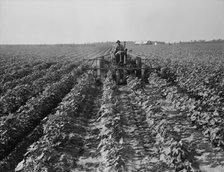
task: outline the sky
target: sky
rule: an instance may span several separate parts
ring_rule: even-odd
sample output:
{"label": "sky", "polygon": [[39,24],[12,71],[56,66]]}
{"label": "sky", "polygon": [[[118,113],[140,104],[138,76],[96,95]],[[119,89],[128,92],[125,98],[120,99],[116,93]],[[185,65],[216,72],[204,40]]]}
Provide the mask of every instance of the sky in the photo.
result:
{"label": "sky", "polygon": [[174,42],[196,40],[201,40],[224,39],[224,0],[0,0],[0,44],[49,44],[72,43],[83,43],[96,42],[115,41],[117,40],[126,41],[153,40],[169,42]]}

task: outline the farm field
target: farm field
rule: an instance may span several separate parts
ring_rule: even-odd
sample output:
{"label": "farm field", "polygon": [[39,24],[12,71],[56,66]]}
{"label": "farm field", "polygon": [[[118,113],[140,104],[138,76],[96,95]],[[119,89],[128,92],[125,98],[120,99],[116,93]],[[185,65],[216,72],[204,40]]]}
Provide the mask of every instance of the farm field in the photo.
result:
{"label": "farm field", "polygon": [[112,44],[74,45],[32,45],[0,46],[0,166],[0,171],[43,172],[82,172],[90,171],[147,172],[220,172],[224,171],[224,60],[224,43],[198,43],[163,45],[136,45],[129,43],[127,47],[132,56],[139,56],[146,59],[147,73],[147,83],[133,76],[128,76],[127,85],[117,85],[113,78],[112,71],[108,70],[101,85],[96,83],[93,74],[88,70],[89,66],[83,60],[103,56],[108,57],[112,48]]}

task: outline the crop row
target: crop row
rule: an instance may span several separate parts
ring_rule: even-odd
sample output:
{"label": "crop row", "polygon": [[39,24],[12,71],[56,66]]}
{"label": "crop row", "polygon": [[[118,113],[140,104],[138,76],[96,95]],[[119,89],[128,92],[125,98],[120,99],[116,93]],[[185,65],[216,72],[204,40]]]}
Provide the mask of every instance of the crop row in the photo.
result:
{"label": "crop row", "polygon": [[0,95],[1,94],[3,95],[7,90],[12,89],[20,84],[20,85],[25,84],[29,84],[34,81],[34,80],[39,78],[43,76],[45,75],[43,74],[47,74],[46,73],[49,68],[51,69],[51,66],[55,64],[53,63],[45,63],[39,66],[38,64],[35,68],[34,66],[35,69],[28,75],[24,77],[12,80],[5,83],[1,85],[0,91]]}
{"label": "crop row", "polygon": [[[210,139],[215,146],[219,146],[223,147],[223,137],[224,139],[223,130],[223,119],[224,92],[224,88],[223,90],[224,82],[224,74],[223,65],[216,61],[218,60],[204,61],[200,60],[196,58],[190,59],[170,59],[161,63],[157,63],[162,60],[157,58],[155,60],[160,69],[157,73],[159,77],[165,79],[168,84],[172,89],[169,90],[169,96],[173,97],[173,103],[175,103],[182,108],[187,108],[189,118],[192,122],[197,128],[202,130],[206,136]],[[185,105],[184,102],[190,102],[191,102],[189,106]]]}
{"label": "crop row", "polygon": [[61,80],[49,86],[45,89],[43,93],[29,101],[27,103],[23,108],[10,118],[3,122],[0,127],[1,136],[0,141],[0,160],[7,156],[18,143],[22,141],[23,138],[30,134],[33,130],[40,122],[43,118],[47,116],[57,105],[62,99],[71,89],[75,85],[76,77],[83,73],[84,68],[81,66],[69,74],[64,76]]}
{"label": "crop row", "polygon": [[124,122],[123,117],[124,113],[120,106],[121,102],[118,96],[118,89],[116,84],[113,80],[111,73],[109,72],[105,81],[104,80],[103,93],[102,102],[101,107],[99,111],[100,116],[99,119],[99,123],[98,127],[100,132],[99,137],[100,141],[98,146],[98,150],[100,153],[100,159],[98,169],[100,171],[127,171],[127,167],[126,165],[129,158],[128,153],[128,146],[125,139],[125,133],[123,124]]}
{"label": "crop row", "polygon": [[169,72],[170,71],[176,76],[176,81],[181,87],[185,87],[188,91],[202,96],[205,97],[212,95],[223,96],[224,94],[223,85],[224,87],[224,79],[223,81],[224,73],[223,67],[224,66],[211,63],[205,64],[198,61],[192,61],[194,62],[188,61],[179,61],[175,62],[171,62],[167,64]]}
{"label": "crop row", "polygon": [[30,84],[35,80],[45,75],[42,73],[48,74],[46,73],[55,72],[57,70],[59,70],[62,66],[67,69],[69,62],[58,63],[50,62],[44,62],[39,65],[35,66],[32,70],[33,70],[33,72],[26,76],[21,78],[15,79],[11,81],[9,81],[1,85],[1,89],[0,89],[2,94],[6,92],[8,90],[12,89],[16,86],[24,84]]}
{"label": "crop row", "polygon": [[[15,77],[17,77],[20,75],[18,74],[24,70],[22,69],[30,69],[36,66],[41,64],[41,61],[38,61],[26,62],[18,57],[13,57],[13,58],[8,55],[5,55],[2,60],[3,60],[1,64],[1,68],[0,75],[1,77],[5,75],[8,76],[10,76],[10,74]],[[7,77],[4,77],[6,81],[7,81]],[[2,77],[1,82],[4,81]],[[18,72],[19,70],[20,72]]]}
{"label": "crop row", "polygon": [[[148,55],[146,56],[149,60],[149,65],[159,67],[165,69],[162,72],[164,76],[163,78],[170,79],[174,82],[178,83],[179,86],[185,89],[190,93],[198,96],[198,98],[210,99],[213,95],[221,97],[223,102],[224,91],[223,88],[224,84],[224,80],[223,59],[222,60],[223,53],[218,44],[215,50],[210,48],[214,46],[211,44],[193,44],[193,46],[188,44],[178,45],[174,45],[170,46],[166,45],[155,47],[157,46],[151,46],[143,47],[145,46],[134,47],[134,49]],[[154,48],[155,50],[156,54],[152,53]]]}
{"label": "crop row", "polygon": [[[153,144],[151,144],[151,154],[148,158],[148,165],[147,167],[149,171],[162,170],[166,169],[177,171],[195,171],[195,151],[193,147],[183,139],[181,133],[178,128],[178,126],[173,126],[174,122],[167,117],[176,111],[181,115],[181,111],[177,111],[180,109],[175,109],[173,102],[170,102],[169,97],[164,97],[164,94],[169,88],[167,81],[164,79],[159,78],[153,74],[149,78],[149,82],[151,92],[145,92],[144,88],[140,87],[137,88],[132,85],[137,85],[142,82],[137,79],[129,80],[128,84],[131,89],[135,92],[139,104],[146,113],[146,120],[150,129],[151,133],[151,139]],[[166,108],[172,108],[167,111]],[[166,106],[161,105],[166,103]],[[156,95],[158,97],[152,97]],[[170,112],[171,109],[173,110]],[[184,120],[184,118],[181,119]]]}
{"label": "crop row", "polygon": [[208,99],[214,95],[220,96],[223,100],[224,92],[223,88],[224,84],[224,80],[223,59],[223,49],[221,48],[222,44],[210,43],[204,43],[199,44],[175,44],[171,46],[167,45],[155,46],[133,46],[133,49],[146,55],[147,59],[149,59],[150,65],[158,67],[168,69],[165,71],[165,75],[170,75],[168,78],[171,78],[171,75],[173,76],[173,81],[178,83],[182,88],[184,87],[187,91],[195,95],[197,94],[199,99],[201,97]]}
{"label": "crop row", "polygon": [[109,44],[102,44],[96,45],[92,44],[88,45],[76,45],[72,44],[70,45],[34,45],[16,46],[18,45],[12,46],[6,46],[0,47],[0,61],[2,62],[0,66],[2,70],[0,71],[0,75],[3,74],[9,73],[9,71],[13,71],[9,68],[15,69],[13,70],[23,69],[22,65],[27,64],[36,63],[40,63],[41,61],[48,62],[58,62],[71,61],[78,60],[82,57],[86,57],[86,56],[91,54],[95,55],[98,50],[98,53],[104,53],[105,50],[111,47],[111,45]]}
{"label": "crop row", "polygon": [[[223,91],[223,69],[220,67],[212,69],[211,67],[206,70],[201,66],[198,70],[198,66],[192,69],[190,66],[183,68],[179,71],[175,69],[180,69],[181,67],[175,68],[171,65],[167,69],[167,71],[173,71],[171,72],[166,72],[165,76],[161,76],[168,81],[173,78],[176,78],[172,85],[173,91],[171,95],[179,106],[183,107],[180,103],[191,101],[191,105],[188,109],[188,116],[191,121],[195,125],[200,129],[205,131],[205,135],[210,139],[215,146],[219,146],[224,147],[223,137],[224,139],[223,130],[224,132],[223,119],[223,109],[224,102]],[[194,66],[201,65],[196,63]]]}
{"label": "crop row", "polygon": [[223,119],[224,121],[223,114],[223,104],[220,99],[220,97],[214,95],[209,99],[205,99],[199,100],[191,97],[185,92],[180,91],[178,86],[173,85],[175,86],[170,87],[164,94],[165,96],[169,96],[171,102],[172,101],[175,105],[176,103],[176,108],[181,110],[188,111],[187,116],[193,125],[194,125],[200,130],[204,133],[205,137],[206,137],[211,141],[214,146],[219,146],[223,148],[224,148],[224,137],[223,130],[224,132]]}
{"label": "crop row", "polygon": [[50,115],[44,124],[43,136],[36,142],[31,145],[25,155],[23,160],[17,165],[16,171],[42,171],[40,170],[65,171],[70,170],[76,167],[76,162],[78,157],[82,154],[84,147],[84,143],[85,127],[92,109],[91,109],[96,91],[96,87],[94,86],[94,82],[92,76],[85,74],[80,79],[78,82],[62,101],[55,110],[55,112]]}
{"label": "crop row", "polygon": [[9,71],[9,70],[5,72],[6,73],[2,75],[0,83],[3,84],[7,82],[12,81],[16,79],[18,79],[26,76],[38,69],[42,69],[47,68],[52,64],[50,63],[45,63],[43,64],[39,62],[35,62],[33,63],[29,63],[27,64],[25,63],[20,66],[17,66],[20,68],[14,68],[12,69],[8,68],[12,71]]}
{"label": "crop row", "polygon": [[26,84],[18,85],[13,89],[8,91],[5,95],[1,97],[0,102],[0,111],[3,117],[4,113],[6,115],[10,113],[14,113],[18,108],[26,103],[26,101],[43,91],[47,86],[59,80],[66,74],[73,70],[77,65],[78,64],[69,64],[65,66],[60,68],[59,70],[52,72],[50,68],[46,75],[43,77],[32,82]]}
{"label": "crop row", "polygon": [[[196,139],[201,143],[206,144],[208,149],[214,149],[212,148],[208,148],[210,144],[205,142],[211,142],[214,147],[223,147],[224,143],[223,141],[224,137],[223,133],[224,129],[223,122],[223,111],[219,109],[214,109],[212,112],[211,110],[207,111],[208,109],[204,109],[201,103],[201,100],[196,98],[195,99],[196,95],[189,94],[181,89],[179,85],[174,84],[170,84],[167,79],[161,79],[156,73],[149,78],[149,84],[153,85],[153,83],[156,87],[161,88],[160,95],[165,98],[167,103],[172,105],[168,111],[173,111],[173,109],[178,113],[182,114],[182,120],[188,120],[189,122],[188,127],[188,131],[192,124],[197,127],[196,128],[195,132],[201,133],[201,136],[199,137],[200,134],[196,134],[198,135]],[[175,160],[175,162],[181,162],[181,166],[177,166],[177,168],[191,169],[193,164],[192,159],[193,154],[198,154],[197,152],[182,142],[179,144],[180,138],[178,132],[173,132],[172,129],[173,126],[168,125],[168,129],[166,132],[166,127],[160,131],[165,131],[164,133],[165,135],[170,132],[175,137],[171,140],[175,141],[176,138],[175,146],[178,142],[179,147],[178,150],[182,147],[183,148],[182,153],[185,151],[184,155],[176,154],[181,156],[180,160]],[[153,107],[152,104],[144,105],[151,116]],[[159,149],[166,154],[162,156],[166,158],[167,151],[169,156],[172,154],[170,146],[167,150]],[[187,157],[191,157],[191,159],[188,159],[187,164],[183,164],[182,157],[185,157],[185,162]],[[162,111],[167,108],[163,106]],[[164,142],[164,138],[162,136],[162,142]],[[167,126],[166,122],[162,125]],[[157,111],[156,105],[154,105],[156,110]],[[170,142],[169,143],[170,145],[174,145]],[[201,146],[197,144],[198,148]],[[156,133],[160,133],[157,130]],[[194,142],[198,142],[198,141],[194,140]],[[174,160],[173,158],[170,159]]]}

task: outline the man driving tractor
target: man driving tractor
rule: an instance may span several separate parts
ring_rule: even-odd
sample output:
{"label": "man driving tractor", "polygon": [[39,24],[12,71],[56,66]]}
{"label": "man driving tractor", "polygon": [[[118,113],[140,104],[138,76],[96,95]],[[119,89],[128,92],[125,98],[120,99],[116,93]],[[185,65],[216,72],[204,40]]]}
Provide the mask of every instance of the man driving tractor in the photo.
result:
{"label": "man driving tractor", "polygon": [[125,47],[121,44],[119,40],[116,42],[117,44],[114,48],[113,53],[115,57],[115,60],[116,64],[121,64],[119,65],[126,64],[126,59],[127,53]]}

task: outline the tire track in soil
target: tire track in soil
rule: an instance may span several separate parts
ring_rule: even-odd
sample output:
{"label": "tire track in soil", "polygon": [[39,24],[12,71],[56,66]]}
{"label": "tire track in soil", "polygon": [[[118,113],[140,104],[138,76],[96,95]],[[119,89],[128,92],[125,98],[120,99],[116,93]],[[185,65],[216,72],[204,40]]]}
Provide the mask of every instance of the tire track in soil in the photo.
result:
{"label": "tire track in soil", "polygon": [[130,159],[128,161],[126,165],[127,171],[133,171],[131,172],[137,171],[139,172],[147,170],[149,166],[148,161],[148,156],[149,156],[151,152],[150,148],[154,141],[152,138],[150,129],[146,121],[146,116],[145,111],[138,106],[136,102],[133,102],[134,98],[136,95],[133,93],[131,91],[127,86],[122,86],[124,87],[120,87],[120,96],[119,94],[120,104],[121,114],[123,114],[123,126],[125,133],[124,140],[125,144],[129,146],[129,152],[126,153],[129,154]]}
{"label": "tire track in soil", "polygon": [[97,127],[98,123],[97,118],[98,120],[99,114],[98,114],[101,104],[102,91],[99,91],[99,92],[95,99],[93,104],[93,108],[90,115],[89,114],[90,118],[88,120],[88,126],[87,124],[86,129],[85,142],[84,151],[82,155],[77,162],[77,167],[75,170],[75,172],[80,172],[95,171],[99,164],[97,148],[100,141],[98,138],[99,131]]}

